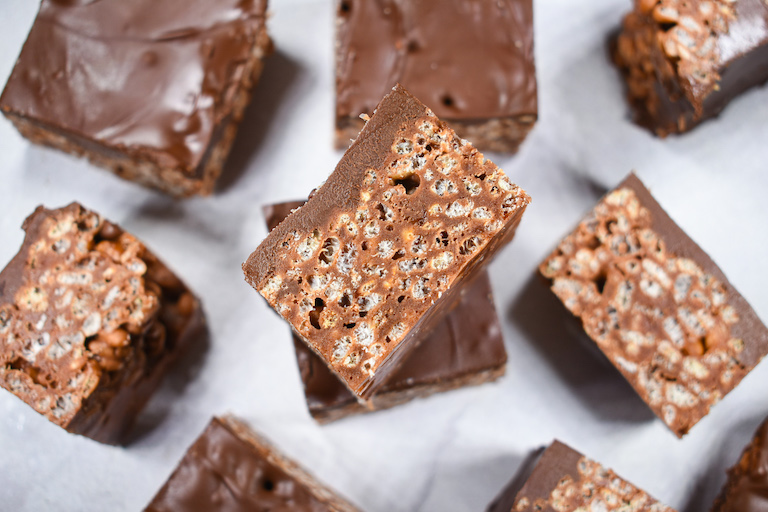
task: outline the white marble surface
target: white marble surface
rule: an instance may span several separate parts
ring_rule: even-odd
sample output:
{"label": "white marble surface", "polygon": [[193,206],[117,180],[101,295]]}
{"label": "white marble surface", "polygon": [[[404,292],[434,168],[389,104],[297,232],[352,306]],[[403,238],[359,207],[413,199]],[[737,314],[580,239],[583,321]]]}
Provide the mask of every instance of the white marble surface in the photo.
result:
{"label": "white marble surface", "polygon": [[[187,280],[203,299],[211,331],[210,349],[175,372],[142,416],[140,434],[128,448],[103,446],[56,428],[8,393],[0,392],[0,510],[114,511],[142,509],[213,414],[233,412],[254,424],[287,452],[363,508],[372,511],[481,511],[513,473],[529,450],[559,438],[605,464],[681,512],[707,511],[729,467],[768,410],[768,364],[762,364],[682,442],[665,429],[615,371],[577,343],[557,319],[554,298],[530,285],[536,265],[598,197],[601,188],[613,185],[635,168],[673,217],[708,251],[763,318],[768,319],[767,232],[768,89],[754,90],[731,105],[721,118],[683,137],[660,141],[628,122],[618,77],[606,58],[603,41],[629,6],[627,0],[536,0],[536,44],[541,110],[540,122],[516,158],[489,155],[535,198],[514,241],[490,266],[510,359],[506,377],[495,384],[448,393],[391,410],[320,427],[308,418],[287,328],[243,280],[239,265],[265,235],[261,204],[303,197],[330,172],[341,154],[332,150],[332,8],[330,0],[272,0],[270,30],[279,52],[270,59],[238,139],[221,191],[211,198],[177,202],[125,182],[72,157],[28,144],[1,118],[0,127],[0,263],[8,262],[22,241],[21,221],[40,203],[56,207],[77,199],[137,234]],[[8,76],[36,11],[34,0],[3,0],[0,9],[0,84]]]}

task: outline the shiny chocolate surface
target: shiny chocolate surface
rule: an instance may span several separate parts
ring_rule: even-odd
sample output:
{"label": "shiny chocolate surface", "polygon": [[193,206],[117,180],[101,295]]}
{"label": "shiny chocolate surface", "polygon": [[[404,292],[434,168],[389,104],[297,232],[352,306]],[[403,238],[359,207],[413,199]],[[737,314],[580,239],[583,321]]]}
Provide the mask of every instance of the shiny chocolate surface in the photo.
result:
{"label": "shiny chocolate surface", "polygon": [[357,117],[361,113],[370,114],[378,102],[396,83],[400,83],[433,110],[439,118],[466,120],[537,114],[537,91],[533,50],[533,9],[531,0],[341,0],[338,5],[337,46],[337,118]]}
{"label": "shiny chocolate surface", "polygon": [[44,0],[0,101],[0,108],[6,113],[23,117],[59,133],[76,136],[100,148],[149,160],[164,167],[179,167],[192,174],[203,161],[209,146],[214,142],[216,125],[230,113],[230,102],[236,90],[256,37],[265,20],[266,0],[226,0],[211,2],[204,0],[137,0],[129,2],[121,0]]}

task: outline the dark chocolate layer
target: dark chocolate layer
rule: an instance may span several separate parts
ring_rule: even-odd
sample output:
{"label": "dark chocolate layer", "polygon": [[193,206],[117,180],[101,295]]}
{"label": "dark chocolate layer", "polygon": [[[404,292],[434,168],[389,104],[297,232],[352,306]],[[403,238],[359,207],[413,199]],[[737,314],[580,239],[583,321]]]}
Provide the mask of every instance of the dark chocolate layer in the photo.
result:
{"label": "dark chocolate layer", "polygon": [[52,131],[77,138],[83,146],[93,146],[93,150],[123,153],[166,167],[180,168],[193,175],[203,163],[216,136],[219,123],[231,114],[233,98],[242,78],[243,66],[250,58],[256,36],[264,24],[266,0],[135,0],[128,2],[121,0],[43,0],[38,15],[0,100],[0,108],[6,113],[30,119]]}
{"label": "dark chocolate layer", "polygon": [[531,0],[340,0],[337,46],[337,119],[355,118],[362,113],[371,114],[380,99],[397,83],[401,83],[435,112],[438,117],[447,120],[468,120],[537,115],[537,93],[533,49],[533,10]]}
{"label": "dark chocolate layer", "polygon": [[[376,395],[424,386],[439,385],[479,372],[496,369],[505,365],[507,358],[498,317],[494,306],[489,278],[484,271],[473,283],[469,284],[458,305],[435,328],[404,362]],[[329,410],[355,405],[357,401],[350,391],[306,345],[294,335],[294,343],[299,367],[310,412],[321,413]],[[270,231],[293,210],[301,206],[304,202],[291,202],[265,206],[264,212]]]}
{"label": "dark chocolate layer", "polygon": [[739,463],[729,471],[729,478],[721,496],[716,503],[713,512],[768,512],[768,419],[759,428],[750,444],[745,450]]}
{"label": "dark chocolate layer", "polygon": [[145,510],[149,512],[221,511],[234,512],[276,512],[303,511],[320,512],[338,509],[330,504],[327,495],[324,500],[295,476],[295,468],[290,462],[286,461],[269,446],[255,443],[256,438],[247,438],[220,419],[214,418],[204,432],[190,448],[172,475]]}

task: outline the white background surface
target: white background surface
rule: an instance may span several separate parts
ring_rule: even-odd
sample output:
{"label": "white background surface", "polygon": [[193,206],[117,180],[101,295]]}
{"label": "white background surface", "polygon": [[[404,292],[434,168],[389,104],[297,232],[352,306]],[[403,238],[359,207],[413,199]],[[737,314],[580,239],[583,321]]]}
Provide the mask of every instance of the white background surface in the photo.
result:
{"label": "white background surface", "polygon": [[[260,207],[265,203],[303,198],[329,174],[342,153],[331,150],[333,117],[332,3],[328,0],[271,0],[270,32],[279,52],[270,58],[238,138],[219,192],[211,198],[178,202],[123,181],[70,156],[30,145],[0,118],[0,266],[12,258],[22,241],[21,221],[40,203],[56,208],[77,199],[139,236],[201,295],[212,334],[206,355],[190,358],[172,374],[141,418],[137,439],[127,448],[104,446],[55,427],[6,391],[0,393],[0,510],[139,510],[148,502],[213,415],[232,411],[253,424],[286,452],[367,511],[481,511],[513,475],[527,452],[557,437],[604,464],[681,512],[707,511],[724,480],[724,469],[732,464],[768,410],[768,364],[762,364],[682,441],[666,430],[615,371],[582,346],[562,324],[562,309],[551,294],[531,284],[535,267],[601,194],[601,187],[612,187],[634,168],[671,215],[714,258],[763,319],[768,319],[768,280],[765,269],[768,246],[768,89],[753,90],[732,104],[720,118],[683,137],[659,140],[629,123],[618,76],[606,58],[604,40],[630,5],[627,0],[536,0],[536,53],[540,93],[540,121],[517,157],[489,156],[534,197],[515,240],[490,266],[510,361],[505,378],[495,384],[447,393],[390,410],[319,427],[307,415],[288,329],[243,280],[240,265],[266,233]],[[8,77],[38,7],[34,0],[0,0],[0,84]]]}

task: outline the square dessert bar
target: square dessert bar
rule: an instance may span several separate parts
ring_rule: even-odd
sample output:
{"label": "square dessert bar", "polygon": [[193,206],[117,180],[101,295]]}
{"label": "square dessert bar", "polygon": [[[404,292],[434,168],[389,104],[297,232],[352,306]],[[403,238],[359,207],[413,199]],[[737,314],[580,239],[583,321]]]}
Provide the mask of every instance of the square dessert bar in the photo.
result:
{"label": "square dessert bar", "polygon": [[532,0],[505,0],[481,2],[465,0],[338,0],[337,7],[336,76],[336,119],[337,147],[346,148],[362,127],[361,114],[372,115],[377,102],[397,83],[401,83],[454,129],[460,137],[468,139],[481,150],[515,152],[537,120],[537,85],[534,60],[533,15]]}
{"label": "square dessert bar", "polygon": [[511,240],[530,198],[522,189],[511,183],[503,172],[398,85],[380,104],[375,113],[326,182],[297,210],[271,231],[243,266],[246,279],[291,326],[297,334],[345,383],[358,398],[368,401],[424,336],[459,301],[461,288],[504,244]]}
{"label": "square dessert bar", "polygon": [[752,441],[745,449],[738,463],[729,470],[727,482],[721,494],[715,502],[712,512],[764,512],[768,506],[768,419],[766,419],[756,432]]}
{"label": "square dessert bar", "polygon": [[42,0],[39,12],[0,99],[0,108],[26,139],[86,158],[124,178],[181,197],[211,194],[234,139],[237,126],[250,99],[251,90],[262,69],[262,58],[272,50],[265,26],[266,0],[102,0],[97,2]]}
{"label": "square dessert bar", "polygon": [[590,511],[613,512],[674,512],[674,510],[658,502],[642,490],[627,482],[610,470],[593,461],[559,441],[555,441],[536,459],[532,460],[529,468],[524,468],[523,473],[514,479],[488,508],[488,512],[575,512]]}
{"label": "square dessert bar", "polygon": [[763,0],[635,0],[635,9],[625,17],[622,28],[613,48],[614,59],[626,82],[628,98],[637,122],[661,136],[689,131],[703,121],[719,114],[730,101],[748,89],[768,81],[768,32],[764,29],[768,21],[768,4]]}
{"label": "square dessert bar", "polygon": [[632,173],[625,181],[605,196],[577,227],[540,266],[540,273],[552,282],[552,290],[570,311],[581,319],[586,332],[653,410],[675,434],[681,437],[708,413],[711,407],[731,391],[768,351],[768,331],[749,305],[710,258],[674,222],[653,198],[637,177]]}
{"label": "square dessert bar", "polygon": [[[497,379],[505,373],[507,357],[488,275],[484,272],[465,286],[459,304],[443,319],[372,398],[372,410],[380,410],[396,406],[416,398],[471,385],[477,385]],[[327,423],[347,416],[372,411],[360,403],[338,377],[294,334],[294,342],[299,369],[310,414],[320,423]],[[293,210],[301,206],[304,202],[291,202],[264,207],[265,215],[270,231]]]}
{"label": "square dessert bar", "polygon": [[146,508],[146,512],[180,512],[225,510],[230,511],[309,511],[358,512],[357,508],[315,480],[313,476],[278,452],[271,444],[234,417],[213,418],[207,428],[189,449],[169,479]]}
{"label": "square dessert bar", "polygon": [[26,235],[20,251],[0,274],[0,385],[14,394],[52,422],[70,431],[107,443],[121,443],[138,413],[154,391],[170,365],[185,348],[194,330],[202,324],[202,314],[197,300],[186,286],[135,237],[93,212],[74,204],[56,210],[38,209],[23,223]]}

